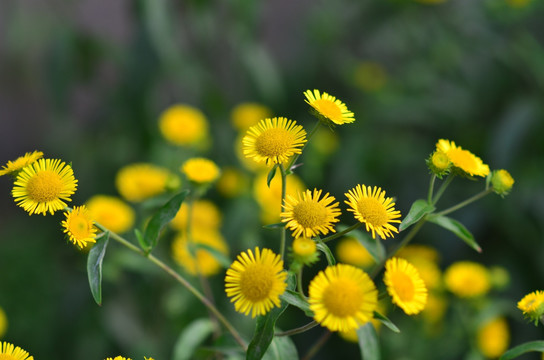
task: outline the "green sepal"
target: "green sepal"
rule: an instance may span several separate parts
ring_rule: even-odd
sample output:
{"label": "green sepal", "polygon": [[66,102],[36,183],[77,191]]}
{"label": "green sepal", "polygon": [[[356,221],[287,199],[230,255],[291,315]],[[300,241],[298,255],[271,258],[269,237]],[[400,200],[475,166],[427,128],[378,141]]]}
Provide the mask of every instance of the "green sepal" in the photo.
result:
{"label": "green sepal", "polygon": [[100,306],[102,302],[102,265],[106,250],[109,240],[109,231],[107,231],[105,235],[97,239],[96,242],[89,252],[87,260],[87,271],[90,288],[93,297],[96,303]]}
{"label": "green sepal", "polygon": [[367,322],[366,324],[360,327],[357,331],[359,348],[360,348],[361,354],[363,360],[380,360],[381,358],[380,349],[377,334],[371,322]]}
{"label": "green sepal", "polygon": [[173,360],[187,360],[192,359],[195,351],[198,347],[213,331],[213,324],[210,319],[204,318],[197,319],[184,328],[184,330],[180,335],[177,340],[173,350]]}
{"label": "green sepal", "polygon": [[143,243],[142,249],[148,253],[149,253],[157,244],[160,233],[164,226],[168,224],[176,215],[189,192],[189,190],[184,190],[174,196],[155,213],[148,223],[144,232]]}
{"label": "green sepal", "polygon": [[448,217],[439,215],[427,216],[427,220],[444,228],[450,231],[456,235],[460,238],[472,248],[478,252],[482,253],[482,250],[478,243],[475,241],[474,237],[466,227],[458,221]]}
{"label": "green sepal", "polygon": [[505,352],[498,360],[509,360],[514,359],[518,357],[523,354],[530,352],[544,352],[544,341],[540,340],[538,341],[534,341],[525,343],[517,346]]}
{"label": "green sepal", "polygon": [[284,228],[286,224],[287,223],[281,222],[277,223],[276,223],[265,225],[263,225],[263,228],[267,229],[271,229]]}
{"label": "green sepal", "polygon": [[267,176],[267,185],[269,189],[270,187],[271,182],[275,176],[276,172],[279,165],[280,164],[276,163],[269,172]]}
{"label": "green sepal", "polygon": [[436,208],[431,204],[429,204],[426,200],[420,199],[414,202],[411,207],[408,213],[399,226],[399,231],[402,231],[414,224],[420,220],[426,215],[432,213]]}
{"label": "green sepal", "polygon": [[289,336],[282,336],[280,337],[274,337],[269,347],[265,353],[262,359],[265,360],[276,360],[299,359],[297,350],[292,340]]}
{"label": "green sepal", "polygon": [[280,300],[281,299],[303,311],[307,316],[313,318],[314,314],[310,308],[309,304],[305,298],[303,298],[301,294],[295,291],[291,290],[286,290],[285,293],[280,296]]}
{"label": "green sepal", "polygon": [[391,330],[396,333],[400,333],[401,332],[399,328],[389,319],[385,316],[381,314],[376,311],[374,311],[373,316],[374,314],[374,318],[381,322],[382,324]]}
{"label": "green sepal", "polygon": [[325,254],[327,261],[329,266],[334,266],[336,263],[335,259],[330,249],[324,242],[319,239],[316,239],[317,247],[317,249]]}

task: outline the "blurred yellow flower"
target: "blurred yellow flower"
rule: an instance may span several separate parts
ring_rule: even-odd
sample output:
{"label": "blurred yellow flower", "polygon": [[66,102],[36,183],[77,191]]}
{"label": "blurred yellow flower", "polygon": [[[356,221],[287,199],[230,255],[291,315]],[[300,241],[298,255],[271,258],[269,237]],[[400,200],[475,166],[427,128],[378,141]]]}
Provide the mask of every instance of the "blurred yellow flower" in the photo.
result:
{"label": "blurred yellow flower", "polygon": [[208,159],[204,158],[197,158],[199,157],[189,159],[181,166],[181,170],[186,176],[188,180],[198,184],[204,184],[211,183],[218,179],[220,175],[220,170],[218,166],[212,161]]}
{"label": "blurred yellow flower", "polygon": [[139,202],[160,194],[165,191],[170,174],[168,170],[164,168],[148,163],[133,163],[122,168],[116,173],[115,184],[118,191],[124,199],[133,202]]}
{"label": "blurred yellow flower", "polygon": [[0,342],[0,359],[5,360],[34,360],[33,356],[29,356],[29,353],[18,346],[14,346],[13,344],[6,342]]}
{"label": "blurred yellow flower", "polygon": [[355,68],[353,76],[353,80],[355,83],[355,85],[365,91],[370,92],[377,91],[383,88],[387,81],[387,73],[384,67],[379,63],[371,61],[361,61]]}
{"label": "blurred yellow flower", "polygon": [[131,360],[133,359],[123,357],[121,356],[117,356],[114,358],[109,357],[104,360]]}
{"label": "blurred yellow flower", "polygon": [[12,192],[15,202],[31,215],[35,213],[44,215],[48,212],[51,214],[66,207],[65,201],[71,201],[70,196],[76,191],[77,183],[71,166],[67,165],[59,159],[40,159],[23,168],[18,174]]}
{"label": "blurred yellow flower", "polygon": [[0,306],[0,340],[6,334],[8,326],[8,320],[6,315],[3,309]]}
{"label": "blurred yellow flower", "polygon": [[123,233],[131,229],[134,224],[135,218],[135,213],[133,209],[123,201],[117,197],[105,195],[95,195],[89,199],[86,203],[87,208],[91,218],[98,223],[111,231],[119,234]]}
{"label": "blurred yellow flower", "polygon": [[347,123],[351,123],[355,121],[354,114],[348,110],[346,105],[339,100],[325,92],[324,91],[321,95],[319,90],[314,89],[312,93],[311,89],[304,92],[305,98],[305,102],[309,104],[324,120],[331,122],[336,125],[341,125]]}
{"label": "blurred yellow flower", "polygon": [[338,242],[336,249],[337,260],[340,262],[352,265],[359,267],[367,268],[376,263],[373,258],[368,251],[355,237],[347,236]]}
{"label": "blurred yellow flower", "polygon": [[436,149],[446,154],[452,163],[454,167],[471,176],[477,176],[486,177],[489,173],[489,166],[483,163],[481,159],[470,152],[459,147],[452,141],[441,139],[436,143]]}
{"label": "blurred yellow flower", "polygon": [[218,192],[222,195],[228,198],[232,198],[240,195],[244,193],[247,189],[249,184],[249,180],[246,175],[239,170],[233,167],[227,167],[222,170],[221,175],[216,185]]}
{"label": "blurred yellow flower", "polygon": [[160,115],[159,122],[159,128],[162,135],[166,140],[175,145],[182,146],[193,145],[205,139],[208,135],[208,125],[205,115],[198,109],[187,105],[177,104],[168,108]]}
{"label": "blurred yellow flower", "polygon": [[523,8],[525,7],[533,1],[531,0],[506,0],[506,3],[513,8]]}
{"label": "blurred yellow flower", "polygon": [[97,231],[96,227],[94,226],[94,222],[89,213],[85,205],[81,206],[74,206],[72,211],[65,211],[64,214],[66,218],[61,224],[64,228],[64,232],[68,235],[69,240],[75,245],[82,249],[87,246],[88,243],[96,243],[95,239]]}
{"label": "blurred yellow flower", "polygon": [[397,257],[406,259],[408,261],[417,269],[427,288],[434,289],[441,287],[441,282],[442,274],[437,262],[438,262],[439,255],[436,249],[429,246],[417,244],[412,244],[403,248],[397,253]]}
{"label": "blurred yellow flower", "polygon": [[247,103],[242,103],[233,108],[231,115],[231,121],[234,126],[237,130],[245,132],[248,128],[257,124],[260,120],[271,117],[272,113],[271,109],[264,105],[257,103],[253,103],[249,102]]}
{"label": "blurred yellow flower", "polygon": [[31,153],[29,152],[13,161],[8,161],[0,170],[0,176],[16,172],[29,165],[33,163],[39,159],[43,157],[43,152],[38,151],[34,151]]}
{"label": "blurred yellow flower", "polygon": [[[209,200],[204,199],[200,199],[192,202],[191,217],[191,228],[195,228],[207,230],[218,230],[221,225],[222,217],[220,210],[214,203]],[[187,224],[188,208],[188,202],[183,202],[176,215],[170,223],[173,228],[180,231],[185,229]]]}
{"label": "blurred yellow flower", "polygon": [[491,284],[488,269],[479,263],[468,261],[460,261],[455,263],[454,263],[447,268],[444,275],[444,281],[447,289],[457,296],[463,298],[472,298],[485,295],[490,290]]}
{"label": "blurred yellow flower", "polygon": [[507,321],[502,317],[489,320],[480,327],[477,332],[477,345],[482,354],[487,358],[499,358],[508,348],[510,341],[510,333]]}
{"label": "blurred yellow flower", "polygon": [[416,268],[406,260],[401,258],[393,257],[388,260],[385,265],[384,283],[387,287],[388,292],[392,298],[393,303],[402,308],[407,315],[413,315],[417,314],[423,310],[427,302],[427,289],[424,282]]}
{"label": "blurred yellow flower", "polygon": [[508,171],[502,169],[500,170],[496,170],[492,172],[491,183],[494,192],[500,195],[507,195],[510,191],[513,186],[514,180]]}
{"label": "blurred yellow flower", "polygon": [[404,258],[411,262],[416,261],[420,259],[425,260],[431,262],[438,263],[440,256],[439,252],[434,248],[430,246],[421,244],[410,244],[398,250],[397,256]]}

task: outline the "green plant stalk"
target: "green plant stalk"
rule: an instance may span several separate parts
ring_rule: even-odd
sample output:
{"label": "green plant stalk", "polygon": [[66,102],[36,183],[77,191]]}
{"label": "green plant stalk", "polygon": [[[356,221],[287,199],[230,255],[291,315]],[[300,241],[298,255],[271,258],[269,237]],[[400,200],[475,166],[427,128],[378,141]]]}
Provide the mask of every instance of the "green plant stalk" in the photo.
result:
{"label": "green plant stalk", "polygon": [[324,242],[324,243],[335,239],[340,237],[356,229],[362,225],[364,224],[360,222],[357,223],[349,227],[344,230],[337,233],[333,235],[331,235],[320,240]]}
{"label": "green plant stalk", "polygon": [[439,199],[443,194],[446,189],[453,179],[454,177],[455,176],[450,173],[437,192],[434,197],[432,201],[432,205],[436,204]]}
{"label": "green plant stalk", "polygon": [[295,164],[302,152],[318,129],[321,123],[321,121],[317,121],[316,125],[314,127],[310,132],[307,137],[307,141],[306,142],[301,150],[301,153],[297,154],[295,154],[289,162],[287,167],[286,168],[289,172],[291,168],[291,167]]}
{"label": "green plant stalk", "polygon": [[489,194],[493,191],[492,188],[487,188],[489,189],[484,190],[465,200],[451,207],[437,213],[436,214],[437,216],[441,216],[446,215],[455,211],[467,205],[480,199]]}
{"label": "green plant stalk", "polygon": [[[281,175],[281,206],[280,213],[283,212],[284,207],[285,205],[286,189],[286,185],[287,175],[285,170],[283,166],[283,164],[279,164],[279,167]],[[284,260],[284,256],[286,244],[286,228],[284,225],[281,230],[280,237],[280,254],[281,260]]]}
{"label": "green plant stalk", "polygon": [[303,290],[302,278],[303,270],[303,266],[302,264],[297,274],[297,288],[299,293],[302,297],[302,298],[306,299],[306,297]]}
{"label": "green plant stalk", "polygon": [[289,336],[305,332],[319,325],[315,320],[313,321],[300,327],[282,332],[278,333],[275,333],[275,336]]}
{"label": "green plant stalk", "polygon": [[436,178],[436,175],[433,173],[431,177],[428,193],[428,197],[427,201],[430,205],[432,202],[432,198],[434,190],[434,186]]}

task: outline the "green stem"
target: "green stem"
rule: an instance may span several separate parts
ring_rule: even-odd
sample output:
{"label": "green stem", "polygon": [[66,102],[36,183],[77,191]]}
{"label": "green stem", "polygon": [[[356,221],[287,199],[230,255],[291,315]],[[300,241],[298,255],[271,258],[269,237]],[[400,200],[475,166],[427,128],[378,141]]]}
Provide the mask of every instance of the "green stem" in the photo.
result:
{"label": "green stem", "polygon": [[482,198],[487,195],[493,191],[491,187],[488,189],[484,190],[465,200],[456,205],[453,206],[437,213],[436,214],[437,216],[441,216],[446,215],[455,211],[465,206]]}
{"label": "green stem", "polygon": [[431,177],[428,194],[428,200],[427,200],[430,205],[432,201],[432,197],[434,190],[434,186],[436,178],[436,175],[433,173]]}
{"label": "green stem", "polygon": [[363,224],[359,222],[349,227],[344,230],[337,233],[321,239],[321,241],[326,242],[333,240],[342,236],[356,229],[362,225]]}
{"label": "green stem", "polygon": [[301,153],[297,154],[295,154],[289,162],[287,167],[286,168],[287,170],[291,170],[292,167],[298,159],[302,152],[318,129],[321,123],[322,122],[318,121],[307,137],[307,140],[302,149],[301,148]]}
{"label": "green stem", "polygon": [[278,333],[273,334],[278,337],[283,336],[289,336],[305,332],[319,325],[315,320],[305,325],[298,328],[293,329]]}
{"label": "green stem", "polygon": [[434,197],[432,201],[432,203],[433,205],[437,203],[437,202],[444,192],[453,179],[455,177],[451,174],[449,174],[445,181],[444,181]]}
{"label": "green stem", "polygon": [[[281,206],[280,213],[283,212],[284,206],[285,206],[286,190],[286,185],[287,175],[285,170],[283,166],[283,164],[279,164],[279,167],[281,175]],[[284,256],[286,244],[286,228],[284,225],[281,230],[280,239],[280,256],[283,261],[284,257]]]}
{"label": "green stem", "polygon": [[297,279],[297,286],[299,294],[303,297],[301,298],[306,298],[305,294],[304,294],[302,282],[303,266],[301,265],[299,272],[298,270]]}

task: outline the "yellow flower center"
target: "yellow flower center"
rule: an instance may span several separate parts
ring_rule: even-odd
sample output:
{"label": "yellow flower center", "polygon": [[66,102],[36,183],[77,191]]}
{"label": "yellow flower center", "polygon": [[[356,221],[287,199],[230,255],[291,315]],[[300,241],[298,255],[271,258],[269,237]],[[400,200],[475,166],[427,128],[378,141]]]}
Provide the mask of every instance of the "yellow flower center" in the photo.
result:
{"label": "yellow flower center", "polygon": [[81,239],[85,238],[89,236],[89,222],[85,217],[78,215],[71,217],[70,222],[69,229],[72,235],[77,239]]}
{"label": "yellow flower center", "polygon": [[327,289],[323,292],[323,303],[328,311],[335,316],[342,317],[352,316],[356,314],[361,307],[363,297],[363,293],[357,283],[344,279],[336,279],[328,285]]}
{"label": "yellow flower center", "polygon": [[319,99],[314,102],[317,107],[321,113],[325,116],[330,119],[340,119],[342,118],[342,114],[341,110],[337,104],[336,104],[332,101],[324,99]]}
{"label": "yellow flower center", "polygon": [[268,157],[279,156],[285,154],[291,147],[293,141],[292,136],[290,132],[282,128],[274,128],[266,130],[257,137],[255,141],[255,147],[257,151],[261,156]]}
{"label": "yellow flower center", "polygon": [[16,360],[16,358],[11,355],[5,354],[0,354],[0,360]]}
{"label": "yellow flower center", "polygon": [[252,264],[247,267],[245,271],[241,275],[240,284],[241,292],[249,301],[254,303],[266,299],[269,295],[274,283],[274,274],[271,268],[267,266],[263,266],[262,264]]}
{"label": "yellow flower center", "polygon": [[388,222],[387,211],[383,204],[374,198],[360,198],[357,204],[357,209],[361,214],[365,221],[374,226],[382,226]]}
{"label": "yellow flower center", "polygon": [[302,201],[293,208],[293,217],[302,227],[307,228],[313,228],[317,226],[321,226],[326,223],[327,215],[327,211],[325,207],[319,203],[310,201]]}
{"label": "yellow flower center", "polygon": [[415,292],[415,288],[413,283],[410,277],[403,273],[398,272],[393,274],[391,280],[395,291],[399,297],[403,301],[409,301],[413,300]]}
{"label": "yellow flower center", "polygon": [[29,198],[37,202],[45,202],[52,201],[58,198],[62,190],[63,185],[61,177],[57,173],[47,170],[45,171],[41,171],[35,174],[28,182],[26,187],[27,189]]}

